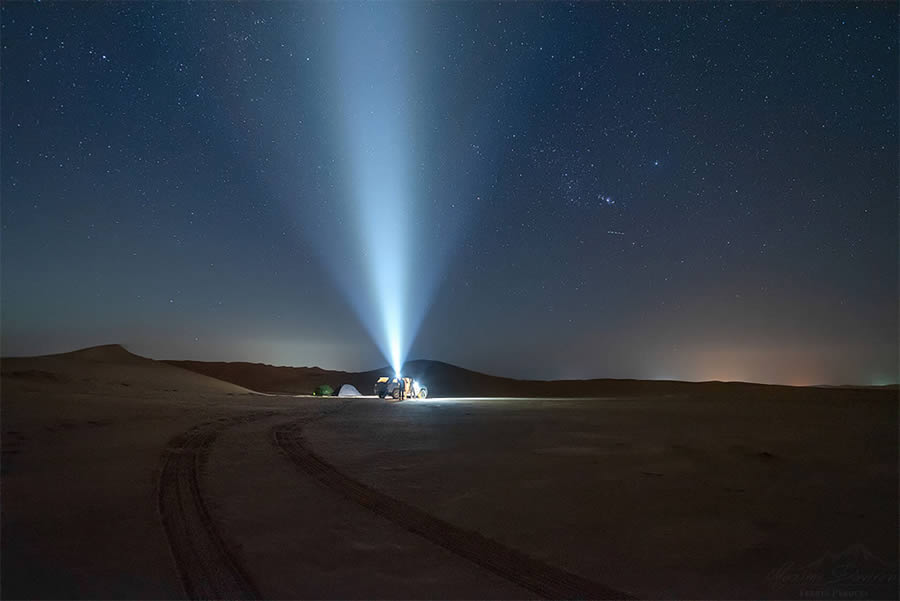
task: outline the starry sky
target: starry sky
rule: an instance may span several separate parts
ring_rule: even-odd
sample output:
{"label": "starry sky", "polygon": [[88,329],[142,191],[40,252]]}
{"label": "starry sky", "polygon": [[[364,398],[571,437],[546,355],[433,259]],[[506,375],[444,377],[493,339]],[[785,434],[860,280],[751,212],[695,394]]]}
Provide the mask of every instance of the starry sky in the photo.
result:
{"label": "starry sky", "polygon": [[[377,368],[388,363],[366,324],[358,239],[349,139],[365,137],[345,107],[370,101],[363,86],[348,99],[347,83],[366,74],[340,51],[353,42],[344,25],[402,23],[403,35],[385,31],[394,76],[406,83],[395,93],[409,211],[411,285],[423,313],[411,341],[410,358],[430,358],[505,376],[543,378],[615,377],[740,380],[793,384],[884,384],[898,381],[898,80],[896,3],[583,3],[144,3],[5,3],[0,6],[2,146],[2,355],[51,353],[113,341],[151,357],[254,361],[353,370]],[[368,230],[389,246],[392,217],[367,211]]]}

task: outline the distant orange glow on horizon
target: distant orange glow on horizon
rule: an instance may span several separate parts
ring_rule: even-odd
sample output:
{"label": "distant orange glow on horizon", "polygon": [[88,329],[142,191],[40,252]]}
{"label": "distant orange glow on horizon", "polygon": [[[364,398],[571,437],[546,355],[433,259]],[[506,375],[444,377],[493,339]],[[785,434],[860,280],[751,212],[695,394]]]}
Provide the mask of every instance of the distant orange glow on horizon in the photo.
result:
{"label": "distant orange glow on horizon", "polygon": [[[706,348],[683,349],[676,358],[654,357],[659,367],[653,370],[653,379],[675,379],[695,381],[751,382],[795,386],[810,386],[832,383],[834,371],[829,369],[830,358],[801,349],[778,348],[774,349],[714,347]],[[660,374],[672,374],[663,378]]]}

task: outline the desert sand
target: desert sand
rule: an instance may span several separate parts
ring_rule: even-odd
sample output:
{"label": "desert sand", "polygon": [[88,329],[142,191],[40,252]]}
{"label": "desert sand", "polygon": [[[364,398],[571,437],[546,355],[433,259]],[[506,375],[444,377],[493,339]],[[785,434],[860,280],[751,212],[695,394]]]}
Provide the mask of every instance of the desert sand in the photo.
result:
{"label": "desert sand", "polygon": [[[592,381],[590,398],[442,398],[395,403],[373,398],[344,399],[257,393],[238,384],[250,380],[223,367],[192,366],[216,378],[108,346],[55,356],[2,360],[2,516],[2,598],[436,598],[499,599],[597,597],[682,598],[831,598],[852,593],[865,598],[897,598],[897,390],[788,388],[747,385]],[[477,379],[457,381],[445,374],[438,387],[456,394],[512,393],[501,383],[468,390]],[[266,383],[266,376],[245,366],[258,391],[283,393],[311,383]],[[366,393],[372,386],[359,374],[345,378]],[[584,394],[584,385],[567,384],[564,397]],[[537,384],[542,395],[553,386]]]}

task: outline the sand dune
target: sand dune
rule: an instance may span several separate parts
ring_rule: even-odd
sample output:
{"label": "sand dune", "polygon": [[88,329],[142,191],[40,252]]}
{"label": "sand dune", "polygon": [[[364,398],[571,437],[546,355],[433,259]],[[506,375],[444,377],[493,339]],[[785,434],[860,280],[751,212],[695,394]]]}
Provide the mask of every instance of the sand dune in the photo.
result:
{"label": "sand dune", "polygon": [[166,360],[168,364],[224,381],[229,382],[260,392],[280,394],[312,394],[317,387],[323,384],[328,384],[336,391],[344,384],[352,384],[364,394],[372,394],[374,383],[381,371],[361,372],[350,372],[327,370],[316,367],[286,367],[244,362],[213,362]]}
{"label": "sand dune", "polygon": [[37,390],[65,385],[73,391],[88,389],[93,394],[108,394],[120,392],[130,387],[144,392],[155,391],[248,394],[250,390],[232,383],[133,354],[120,345],[104,345],[60,354],[32,357],[18,357],[3,358],[0,364],[5,386],[18,387],[28,390]]}
{"label": "sand dune", "polygon": [[[752,400],[762,395],[775,395],[782,399],[803,400],[817,403],[830,400],[851,401],[885,400],[896,398],[897,387],[874,388],[852,387],[797,387],[737,382],[694,382],[617,379],[563,380],[554,381],[520,380],[481,373],[438,361],[414,360],[405,365],[404,374],[414,377],[427,387],[431,397],[512,397],[535,398],[560,397],[648,396],[671,397],[684,395]],[[209,362],[168,360],[169,364],[262,392],[294,394],[311,394],[319,385],[328,384],[336,391],[344,384],[352,384],[364,394],[371,394],[377,377],[390,373],[388,368],[362,372],[350,372],[327,370],[316,367],[289,367],[243,362]]]}

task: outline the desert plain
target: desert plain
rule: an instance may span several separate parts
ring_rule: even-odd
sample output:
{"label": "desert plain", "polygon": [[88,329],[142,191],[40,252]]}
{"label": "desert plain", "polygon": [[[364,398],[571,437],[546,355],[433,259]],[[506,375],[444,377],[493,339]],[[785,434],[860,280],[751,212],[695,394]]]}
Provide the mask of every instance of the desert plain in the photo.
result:
{"label": "desert plain", "polygon": [[[559,398],[502,397],[502,385],[443,384],[457,396],[393,402],[371,397],[321,397],[239,386],[243,376],[229,378],[227,363],[209,368],[227,379],[137,356],[115,345],[59,355],[2,359],[2,566],[2,598],[530,599],[535,598],[896,598],[898,530],[897,389],[808,388],[712,383],[594,383],[582,397],[576,384],[561,386]],[[537,387],[542,395],[555,389],[546,382]],[[364,385],[369,376],[344,379]]]}

